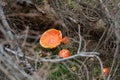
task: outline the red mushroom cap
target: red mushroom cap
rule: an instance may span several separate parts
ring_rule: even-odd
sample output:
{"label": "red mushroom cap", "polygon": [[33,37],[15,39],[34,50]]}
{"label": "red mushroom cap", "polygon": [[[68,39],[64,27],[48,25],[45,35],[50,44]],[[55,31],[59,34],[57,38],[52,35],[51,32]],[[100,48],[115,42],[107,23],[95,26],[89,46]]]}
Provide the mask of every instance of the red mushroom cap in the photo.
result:
{"label": "red mushroom cap", "polygon": [[105,75],[108,75],[109,71],[109,69],[107,68],[103,68],[103,71]]}
{"label": "red mushroom cap", "polygon": [[60,57],[65,58],[69,57],[71,54],[69,50],[65,49],[64,49],[60,51],[59,54]]}
{"label": "red mushroom cap", "polygon": [[42,35],[40,39],[40,43],[42,47],[47,48],[54,48],[58,46],[59,45],[60,45],[62,38],[62,34],[60,30],[52,29],[48,29],[50,30],[45,31]]}
{"label": "red mushroom cap", "polygon": [[62,38],[62,43],[67,44],[71,43],[70,42],[70,38],[66,36]]}

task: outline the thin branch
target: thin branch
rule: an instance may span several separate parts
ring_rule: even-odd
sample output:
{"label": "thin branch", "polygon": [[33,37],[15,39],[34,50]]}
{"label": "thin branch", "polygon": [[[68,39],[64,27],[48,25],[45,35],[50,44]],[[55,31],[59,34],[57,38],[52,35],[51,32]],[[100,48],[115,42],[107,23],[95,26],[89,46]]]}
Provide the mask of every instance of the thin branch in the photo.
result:
{"label": "thin branch", "polygon": [[26,29],[24,38],[22,46],[23,48],[25,46],[28,35],[29,29],[29,27],[26,28],[28,29]]}
{"label": "thin branch", "polygon": [[[84,62],[81,61],[76,59],[75,57],[75,60],[79,62],[79,63],[83,65],[83,66],[86,71],[86,76],[87,80],[89,80],[89,72],[87,67]],[[82,66],[79,68],[82,69]]]}
{"label": "thin branch", "polygon": [[113,69],[116,61],[116,57],[118,53],[119,47],[119,43],[116,43],[117,46],[115,51],[113,60],[111,68],[109,74],[107,78],[107,80],[111,80],[110,79],[112,72]]}
{"label": "thin branch", "polygon": [[[68,58],[64,58],[54,59],[50,59],[40,58],[39,61],[42,62],[40,61],[47,62],[54,62],[52,63],[63,61],[70,59],[72,59],[79,56],[84,57],[94,57],[95,55],[99,55],[99,53],[97,52],[81,52],[77,54],[69,57]],[[6,47],[5,46],[5,50],[14,54],[14,55],[18,55],[19,57],[23,57],[23,55],[19,54],[17,54],[17,52]],[[37,59],[32,58],[28,56],[25,56],[26,59],[27,57],[27,59],[35,61]]]}
{"label": "thin branch", "polygon": [[14,38],[14,37],[13,33],[12,33],[9,25],[4,14],[2,6],[0,4],[0,19],[2,23],[3,27],[3,29],[6,29],[7,37],[9,37],[12,41]]}
{"label": "thin branch", "polygon": [[103,77],[104,80],[105,80],[105,77],[103,75],[104,75],[103,68],[103,64],[101,60],[98,56],[95,55],[95,56],[98,60],[100,64],[101,70],[101,74]]}
{"label": "thin branch", "polygon": [[79,54],[81,47],[82,39],[80,29],[80,25],[78,23],[78,30],[79,42],[79,46],[77,52],[77,54]]}
{"label": "thin branch", "polygon": [[111,19],[111,16],[109,11],[107,7],[104,3],[103,0],[99,0],[103,8],[104,9],[107,16],[107,17]]}
{"label": "thin branch", "polygon": [[112,77],[115,77],[117,70],[120,70],[118,69],[119,67],[119,63],[120,65],[119,61],[115,68],[113,73]]}

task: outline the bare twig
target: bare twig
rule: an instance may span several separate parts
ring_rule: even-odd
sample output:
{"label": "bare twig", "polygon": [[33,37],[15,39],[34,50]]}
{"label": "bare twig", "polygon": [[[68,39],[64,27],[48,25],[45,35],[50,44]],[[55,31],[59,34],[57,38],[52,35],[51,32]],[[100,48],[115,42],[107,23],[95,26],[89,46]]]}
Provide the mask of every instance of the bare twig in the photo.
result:
{"label": "bare twig", "polygon": [[7,32],[5,33],[7,33],[7,37],[11,39],[12,41],[14,39],[13,34],[11,31],[12,31],[10,28],[5,16],[1,5],[0,6],[0,19],[2,23],[3,27],[3,30],[4,28]]}
{"label": "bare twig", "polygon": [[[40,63],[41,61],[46,62],[57,62],[64,61],[70,59],[72,59],[79,56],[84,57],[94,57],[95,55],[99,55],[99,53],[97,52],[81,52],[77,54],[69,57],[67,58],[65,58],[61,59],[63,58],[59,59],[49,59],[41,58],[39,59]],[[19,54],[17,54],[17,52],[6,47],[5,46],[5,50],[14,54],[14,55],[18,55],[19,57],[23,57],[23,55]],[[26,58],[31,60],[35,61],[36,59],[26,56]]]}
{"label": "bare twig", "polygon": [[117,42],[116,44],[117,46],[115,51],[113,60],[111,68],[109,74],[107,78],[107,80],[110,80],[111,74],[112,76],[112,71],[114,67],[116,61],[116,57],[118,53],[119,48],[119,44]]}
{"label": "bare twig", "polygon": [[119,63],[120,65],[119,61],[115,68],[113,73],[112,77],[115,77],[117,70],[119,70]]}
{"label": "bare twig", "polygon": [[75,59],[77,61],[81,64],[83,65],[80,67],[81,70],[82,68],[82,66],[83,66],[86,72],[86,76],[87,80],[89,80],[89,72],[87,67],[85,63],[79,60]]}
{"label": "bare twig", "polygon": [[79,54],[81,47],[82,39],[80,29],[80,25],[78,23],[78,30],[79,42],[79,46],[77,52],[77,54]]}
{"label": "bare twig", "polygon": [[105,12],[109,19],[110,18],[111,19],[110,11],[108,9],[106,5],[105,5],[103,0],[99,0],[102,6],[105,11]]}
{"label": "bare twig", "polygon": [[29,28],[28,26],[25,32],[24,40],[22,46],[23,48],[25,46],[28,35],[29,29]]}

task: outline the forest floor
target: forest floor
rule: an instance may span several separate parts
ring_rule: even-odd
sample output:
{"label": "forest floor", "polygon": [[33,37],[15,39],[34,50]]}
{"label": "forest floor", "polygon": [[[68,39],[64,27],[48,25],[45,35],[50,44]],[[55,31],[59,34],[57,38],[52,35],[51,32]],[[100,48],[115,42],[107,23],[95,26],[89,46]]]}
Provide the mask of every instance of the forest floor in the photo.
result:
{"label": "forest floor", "polygon": [[[120,76],[120,60],[119,62],[120,56],[120,1],[118,0],[105,1],[103,0],[46,0],[33,0],[33,2],[30,0],[1,0],[0,3],[0,63],[0,80],[119,80]],[[40,40],[41,36],[45,31],[53,28],[60,31],[62,33],[62,37],[68,36],[71,41],[67,44],[62,43],[54,49],[43,48],[40,44]],[[60,58],[58,53],[63,49],[67,49],[71,52],[71,56],[67,58]],[[106,69],[106,71],[103,70]]]}

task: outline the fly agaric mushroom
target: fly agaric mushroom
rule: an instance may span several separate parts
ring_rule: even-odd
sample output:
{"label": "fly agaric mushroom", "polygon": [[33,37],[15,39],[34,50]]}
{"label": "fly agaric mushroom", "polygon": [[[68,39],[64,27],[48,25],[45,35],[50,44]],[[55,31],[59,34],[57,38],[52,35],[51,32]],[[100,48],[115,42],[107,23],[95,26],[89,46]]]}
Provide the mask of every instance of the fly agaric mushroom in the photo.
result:
{"label": "fly agaric mushroom", "polygon": [[58,46],[59,45],[60,45],[62,39],[62,35],[61,31],[54,29],[50,29],[46,31],[42,34],[42,35],[40,39],[40,43],[42,47],[47,48],[54,48]]}
{"label": "fly agaric mushroom", "polygon": [[64,49],[60,51],[59,54],[60,57],[65,58],[69,57],[71,54],[69,50],[65,49]]}
{"label": "fly agaric mushroom", "polygon": [[66,44],[70,43],[70,38],[66,36],[63,38],[62,39],[62,43]]}

